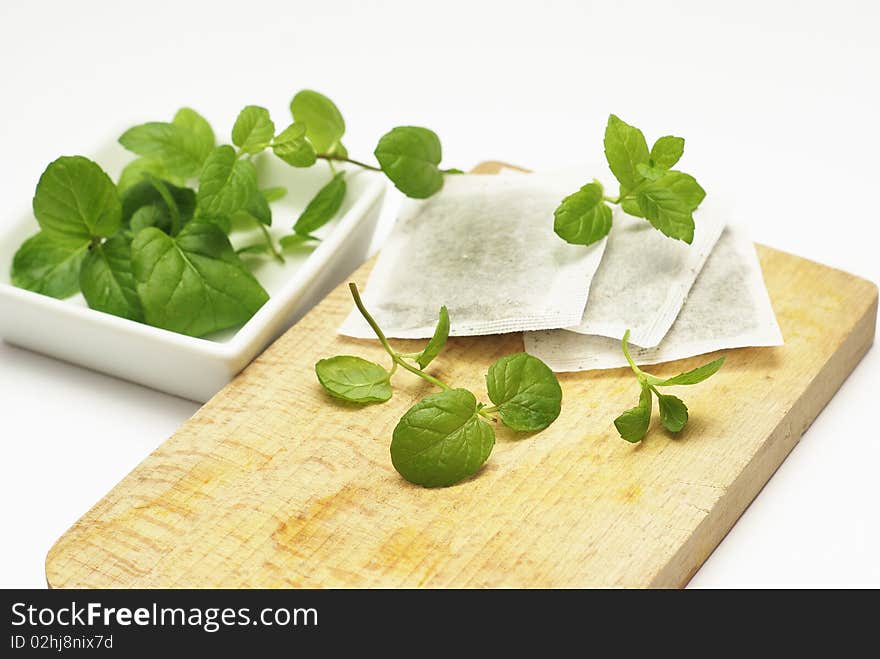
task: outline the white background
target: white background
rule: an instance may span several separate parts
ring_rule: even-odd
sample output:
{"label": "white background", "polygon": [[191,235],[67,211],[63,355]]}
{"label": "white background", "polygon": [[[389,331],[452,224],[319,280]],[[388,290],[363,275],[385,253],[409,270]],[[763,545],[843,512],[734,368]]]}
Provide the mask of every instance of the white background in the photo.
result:
{"label": "white background", "polygon": [[[491,157],[542,169],[595,158],[610,111],[643,128],[649,139],[672,132],[688,138],[683,168],[694,173],[709,193],[730,203],[758,241],[879,281],[877,185],[880,156],[880,17],[877,2],[533,2],[296,2],[49,2],[5,0],[0,7],[0,228],[28,208],[34,185],[45,165],[60,154],[91,154],[122,126],[170,117],[179,105],[193,105],[218,126],[229,126],[241,105],[260,103],[282,118],[293,93],[304,86],[323,90],[340,105],[348,123],[347,145],[353,156],[369,157],[377,137],[393,125],[411,123],[431,127],[441,135],[447,166],[469,167]],[[0,343],[0,586],[44,586],[44,555],[58,536],[197,409],[194,404]],[[880,448],[877,418],[878,350],[872,350],[693,581],[692,586],[880,586],[878,511]]]}

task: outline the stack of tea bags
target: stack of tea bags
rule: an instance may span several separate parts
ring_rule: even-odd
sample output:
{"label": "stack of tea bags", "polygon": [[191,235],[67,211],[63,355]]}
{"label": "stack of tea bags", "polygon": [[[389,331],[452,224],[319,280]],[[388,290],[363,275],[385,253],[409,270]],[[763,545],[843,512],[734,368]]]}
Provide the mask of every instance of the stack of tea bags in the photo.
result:
{"label": "stack of tea bags", "polygon": [[[407,201],[371,275],[363,299],[389,338],[430,338],[440,305],[448,306],[452,336],[524,332],[525,349],[557,371],[576,371],[626,366],[620,347],[620,338],[628,328],[634,360],[643,364],[674,360],[726,348],[780,345],[783,341],[764,284],[754,247],[742,230],[728,225],[724,211],[707,198],[695,214],[696,231],[691,245],[665,237],[646,221],[615,210],[612,229],[606,239],[587,247],[567,244],[553,232],[553,212],[562,199],[584,183],[583,169],[555,173],[489,176],[463,175],[447,177],[443,190],[427,201]],[[374,334],[355,310],[339,330],[345,335],[367,338]]]}

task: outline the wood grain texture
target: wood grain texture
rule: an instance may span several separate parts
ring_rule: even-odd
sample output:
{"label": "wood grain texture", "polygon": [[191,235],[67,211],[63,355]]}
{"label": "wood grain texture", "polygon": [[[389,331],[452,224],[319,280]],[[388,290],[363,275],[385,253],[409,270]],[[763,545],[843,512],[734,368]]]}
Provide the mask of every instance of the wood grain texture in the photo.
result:
{"label": "wood grain texture", "polygon": [[[352,305],[343,284],[229,384],[69,530],[49,552],[45,569],[51,587],[482,587],[683,586],[749,504],[873,342],[877,309],[877,286],[846,273],[764,247],[758,247],[765,278],[786,343],[785,347],[726,351],[727,363],[713,379],[686,392],[692,420],[677,439],[666,433],[655,416],[647,439],[635,447],[618,438],[611,420],[637,401],[638,389],[628,369],[560,375],[564,395],[562,415],[548,430],[528,437],[497,426],[497,447],[478,475],[450,489],[428,490],[405,483],[390,465],[389,444],[393,428],[404,411],[433,388],[404,372],[394,376],[395,395],[389,403],[359,409],[329,400],[316,381],[312,365],[321,357],[348,353],[386,362],[378,343],[342,338],[335,332]],[[522,350],[520,334],[453,339],[429,370],[456,386],[468,387],[487,400],[483,377],[489,365],[500,356]],[[671,375],[706,361],[703,356],[649,368],[659,376]],[[352,276],[364,286],[371,263]],[[413,350],[423,342],[396,341],[402,348]]]}

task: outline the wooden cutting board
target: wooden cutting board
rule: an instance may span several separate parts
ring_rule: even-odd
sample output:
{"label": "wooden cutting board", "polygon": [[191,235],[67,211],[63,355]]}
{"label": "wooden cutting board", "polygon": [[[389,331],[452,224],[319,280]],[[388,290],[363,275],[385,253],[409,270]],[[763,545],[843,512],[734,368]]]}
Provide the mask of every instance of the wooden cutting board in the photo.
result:
{"label": "wooden cutting board", "polygon": [[[655,416],[648,438],[636,447],[619,439],[611,421],[638,399],[638,389],[628,369],[560,375],[564,395],[562,415],[546,432],[523,437],[499,425],[495,450],[481,473],[454,487],[432,491],[407,484],[393,469],[389,455],[391,433],[400,415],[433,387],[403,372],[394,376],[395,395],[389,403],[358,409],[331,401],[317,383],[312,365],[320,358],[347,352],[385,363],[378,342],[345,339],[335,332],[352,305],[344,283],[268,349],[74,525],[49,552],[45,571],[51,587],[482,587],[683,586],[722,539],[872,344],[877,314],[877,286],[849,274],[765,247],[758,247],[765,278],[786,343],[784,347],[726,351],[727,363],[714,378],[685,392],[692,419],[678,438],[665,433]],[[429,369],[446,381],[484,395],[484,372],[497,357],[523,350],[520,334],[454,339]],[[702,357],[649,368],[661,377],[691,368],[707,360]],[[351,276],[364,287],[372,263]],[[397,341],[407,351],[423,343]],[[498,171],[497,164],[487,163],[479,171]]]}

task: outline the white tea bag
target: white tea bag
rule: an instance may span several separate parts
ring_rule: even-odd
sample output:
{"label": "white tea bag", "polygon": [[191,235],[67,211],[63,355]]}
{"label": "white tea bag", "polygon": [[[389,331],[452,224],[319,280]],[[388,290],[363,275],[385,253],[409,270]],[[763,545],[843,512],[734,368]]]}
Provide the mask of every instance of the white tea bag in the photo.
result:
{"label": "white tea bag", "polygon": [[[451,319],[451,335],[481,335],[573,326],[581,320],[592,280],[605,247],[605,239],[588,247],[566,243],[553,232],[553,213],[563,198],[583,185],[584,173],[569,170],[562,172],[509,176],[464,174],[446,177],[443,190],[428,200],[407,202],[371,273],[364,297],[365,304],[387,336],[398,338],[429,338],[433,333],[440,305],[446,305]],[[358,338],[373,338],[373,332],[355,309],[340,328],[340,333]]]}
{"label": "white tea bag", "polygon": [[582,334],[620,338],[627,329],[631,330],[630,340],[639,346],[650,347],[658,345],[669,330],[679,313],[687,295],[725,226],[724,214],[707,201],[695,212],[695,231],[692,245],[668,238],[643,219],[630,216],[615,208],[613,224],[602,261],[594,278],[581,324],[567,329]]}
{"label": "white tea bag", "polygon": [[[728,227],[717,242],[670,331],[658,346],[649,348],[629,347],[635,363],[650,364],[676,360],[722,349],[753,346],[778,346],[784,342],[769,300],[754,245],[740,228]],[[583,335],[564,330],[524,333],[525,350],[542,360],[555,371],[562,372],[614,368],[628,365],[621,351],[620,339]]]}

